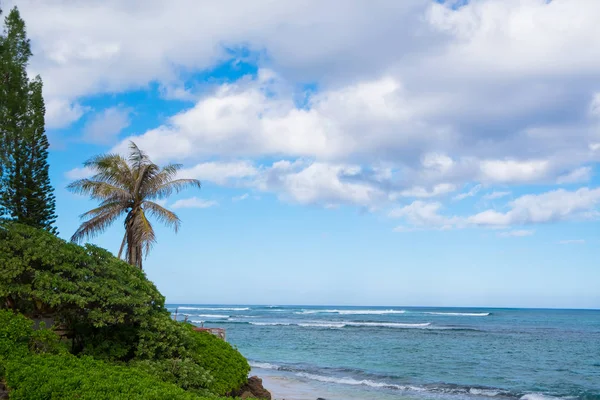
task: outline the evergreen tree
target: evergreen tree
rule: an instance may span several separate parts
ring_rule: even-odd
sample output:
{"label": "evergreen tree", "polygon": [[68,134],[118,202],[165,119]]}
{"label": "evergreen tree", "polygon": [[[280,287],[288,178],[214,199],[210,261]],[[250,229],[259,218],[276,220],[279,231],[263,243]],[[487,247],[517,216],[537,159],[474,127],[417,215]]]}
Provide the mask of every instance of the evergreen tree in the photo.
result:
{"label": "evergreen tree", "polygon": [[1,195],[0,200],[4,216],[22,223],[57,233],[53,225],[55,219],[55,200],[49,178],[47,158],[48,141],[45,133],[44,124],[45,109],[42,94],[42,83],[39,77],[29,82],[26,71],[31,52],[29,40],[26,35],[25,24],[15,6],[5,20],[5,32],[0,41],[0,71],[2,79],[2,87],[0,95],[0,142],[3,148],[3,159]]}

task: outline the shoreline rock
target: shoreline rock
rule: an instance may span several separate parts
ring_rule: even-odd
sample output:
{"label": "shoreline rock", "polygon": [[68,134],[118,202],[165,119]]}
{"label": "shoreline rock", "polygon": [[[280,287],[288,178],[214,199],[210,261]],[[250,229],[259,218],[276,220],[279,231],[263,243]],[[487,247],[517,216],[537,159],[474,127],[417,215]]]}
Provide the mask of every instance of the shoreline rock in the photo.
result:
{"label": "shoreline rock", "polygon": [[264,388],[262,383],[262,379],[256,376],[251,376],[253,377],[248,378],[248,382],[239,389],[231,393],[231,397],[239,397],[242,399],[259,399],[272,400],[272,396],[270,392]]}

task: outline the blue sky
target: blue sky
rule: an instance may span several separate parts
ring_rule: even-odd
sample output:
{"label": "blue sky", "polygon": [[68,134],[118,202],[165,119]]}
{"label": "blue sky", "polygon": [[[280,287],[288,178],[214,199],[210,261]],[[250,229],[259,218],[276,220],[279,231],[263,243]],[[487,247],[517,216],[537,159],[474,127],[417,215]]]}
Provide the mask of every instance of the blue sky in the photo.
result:
{"label": "blue sky", "polygon": [[[44,78],[52,180],[56,189],[60,236],[68,239],[78,226],[78,216],[95,204],[64,189],[71,180],[90,175],[81,164],[94,154],[124,151],[132,139],[158,163],[182,162],[182,175],[202,180],[203,189],[182,193],[166,202],[184,221],[178,235],[156,225],[159,241],[144,265],[147,273],[171,303],[211,303],[554,307],[600,308],[600,271],[598,267],[600,183],[600,44],[588,40],[599,35],[599,1],[484,0],[468,2],[418,0],[367,2],[360,1],[212,2],[131,2],[59,1],[49,4],[25,0],[17,2],[26,21],[34,53],[29,70]],[[120,244],[122,225],[118,223],[94,242],[115,252]]]}

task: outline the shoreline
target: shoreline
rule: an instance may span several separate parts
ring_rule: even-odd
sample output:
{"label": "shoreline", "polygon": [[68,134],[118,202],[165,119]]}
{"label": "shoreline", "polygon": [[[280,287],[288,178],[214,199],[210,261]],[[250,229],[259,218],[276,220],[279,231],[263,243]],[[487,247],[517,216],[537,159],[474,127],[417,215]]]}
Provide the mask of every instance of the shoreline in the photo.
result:
{"label": "shoreline", "polygon": [[366,399],[389,400],[411,397],[404,394],[396,393],[392,394],[378,391],[374,391],[370,388],[356,386],[342,387],[326,382],[313,381],[302,378],[284,371],[280,371],[257,368],[252,368],[249,376],[256,376],[262,379],[263,387],[270,392],[272,396],[272,400],[316,400],[320,399],[327,400],[362,400]]}

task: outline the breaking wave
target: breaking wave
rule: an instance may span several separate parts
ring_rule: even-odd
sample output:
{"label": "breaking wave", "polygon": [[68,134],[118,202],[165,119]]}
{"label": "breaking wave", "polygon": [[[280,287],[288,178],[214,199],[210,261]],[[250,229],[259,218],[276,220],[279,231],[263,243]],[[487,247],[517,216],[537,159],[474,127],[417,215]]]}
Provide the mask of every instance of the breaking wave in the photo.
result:
{"label": "breaking wave", "polygon": [[332,313],[342,315],[375,315],[398,314],[403,314],[407,311],[403,310],[350,310],[343,310],[333,309],[331,310],[304,310],[299,312],[295,312],[295,314],[305,315],[307,314],[311,314]]}

